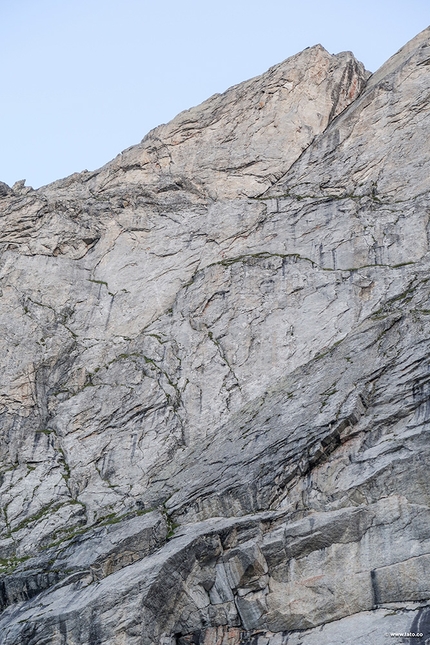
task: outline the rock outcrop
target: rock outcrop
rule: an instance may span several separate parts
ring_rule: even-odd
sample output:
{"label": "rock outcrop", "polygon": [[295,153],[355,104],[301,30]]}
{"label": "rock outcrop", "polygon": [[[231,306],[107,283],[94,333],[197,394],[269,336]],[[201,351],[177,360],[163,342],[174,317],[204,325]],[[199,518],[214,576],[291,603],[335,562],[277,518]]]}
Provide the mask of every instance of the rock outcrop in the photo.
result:
{"label": "rock outcrop", "polygon": [[1,235],[0,288],[1,363],[0,418],[0,558],[0,645],[246,645],[307,645],[409,642],[402,634],[423,633],[414,643],[430,640],[430,549],[429,470],[430,372],[429,239],[430,27],[411,41],[371,77],[350,52],[332,56],[318,45],[176,117],[96,172],[76,174],[35,191],[18,182],[12,188],[0,183]]}

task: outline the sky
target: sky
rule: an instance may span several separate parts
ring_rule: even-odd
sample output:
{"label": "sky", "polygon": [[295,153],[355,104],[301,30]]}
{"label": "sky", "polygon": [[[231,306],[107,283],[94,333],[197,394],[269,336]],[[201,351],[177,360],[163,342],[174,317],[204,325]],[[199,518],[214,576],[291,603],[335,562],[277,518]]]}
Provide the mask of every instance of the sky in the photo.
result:
{"label": "sky", "polygon": [[214,2],[202,0],[0,0],[0,180],[10,184],[22,179],[35,188],[75,172],[98,168],[129,146],[139,142],[150,129],[173,118],[176,114],[235,84],[262,73],[275,64],[307,47],[320,43],[332,54],[349,49],[373,72],[405,43],[430,24],[430,0],[218,0]]}

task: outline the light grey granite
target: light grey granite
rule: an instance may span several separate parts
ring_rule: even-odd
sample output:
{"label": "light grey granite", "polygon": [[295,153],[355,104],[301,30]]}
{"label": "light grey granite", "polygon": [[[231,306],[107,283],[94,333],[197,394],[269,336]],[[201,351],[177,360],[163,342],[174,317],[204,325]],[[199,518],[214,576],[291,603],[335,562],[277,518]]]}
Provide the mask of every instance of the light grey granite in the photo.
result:
{"label": "light grey granite", "polygon": [[[21,184],[0,187],[0,506],[0,645],[374,645],[430,642],[430,439],[430,301],[429,278],[430,32],[427,28],[370,77],[350,52],[331,56],[320,46],[313,47],[162,125],[97,172],[77,174],[35,191]],[[422,638],[389,634],[424,633]]]}

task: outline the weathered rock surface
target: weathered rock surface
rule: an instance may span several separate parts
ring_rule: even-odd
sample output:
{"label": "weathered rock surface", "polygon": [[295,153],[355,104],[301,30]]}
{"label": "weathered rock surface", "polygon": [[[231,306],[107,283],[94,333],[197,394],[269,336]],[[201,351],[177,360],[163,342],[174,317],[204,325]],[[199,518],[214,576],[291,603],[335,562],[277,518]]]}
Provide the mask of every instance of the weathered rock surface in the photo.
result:
{"label": "weathered rock surface", "polygon": [[430,640],[430,451],[429,160],[430,32],[427,28],[370,77],[349,52],[331,56],[320,46],[310,48],[265,73],[176,117],[97,172],[77,174],[35,191],[21,183],[0,186],[1,231],[0,306],[2,388],[0,392],[1,517],[0,636],[1,644],[253,645],[385,643],[407,642],[409,638],[390,634],[423,633],[414,643]]}

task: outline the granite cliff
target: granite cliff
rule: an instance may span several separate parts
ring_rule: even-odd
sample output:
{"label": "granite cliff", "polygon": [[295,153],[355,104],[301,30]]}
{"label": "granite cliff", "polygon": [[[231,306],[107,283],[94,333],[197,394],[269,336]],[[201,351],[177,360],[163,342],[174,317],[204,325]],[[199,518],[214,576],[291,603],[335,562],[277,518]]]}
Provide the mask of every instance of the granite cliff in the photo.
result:
{"label": "granite cliff", "polygon": [[[428,27],[371,76],[350,52],[332,55],[317,45],[160,126],[98,171],[76,174],[39,189],[0,184],[0,503],[0,645],[351,645],[430,641],[430,441],[430,226],[430,31]],[[421,639],[389,635],[409,632],[425,634]]]}

